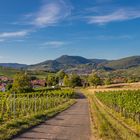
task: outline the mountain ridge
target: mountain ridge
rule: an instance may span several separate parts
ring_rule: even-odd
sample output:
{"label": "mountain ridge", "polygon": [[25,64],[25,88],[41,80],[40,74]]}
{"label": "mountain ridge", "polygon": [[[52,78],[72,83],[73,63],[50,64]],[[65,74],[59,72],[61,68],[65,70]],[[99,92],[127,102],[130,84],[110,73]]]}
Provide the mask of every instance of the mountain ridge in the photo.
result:
{"label": "mountain ridge", "polygon": [[94,70],[102,70],[100,69],[107,71],[122,69],[137,68],[139,68],[140,64],[140,56],[132,56],[119,59],[115,60],[99,59],[88,59],[81,56],[75,56],[63,55],[53,60],[48,60],[32,65],[21,64],[15,63],[0,63],[0,66],[7,67],[9,67],[19,69],[24,68],[22,69],[33,70],[38,70],[55,72],[60,70],[62,69],[69,73],[75,72],[78,73],[90,73]]}
{"label": "mountain ridge", "polygon": [[67,72],[78,72],[82,71],[82,73],[91,73],[93,69],[94,70],[102,69],[107,70],[125,69],[127,69],[133,67],[135,67],[140,66],[140,56],[133,56],[120,59],[116,60],[97,59],[88,59],[80,56],[76,56],[62,55],[62,56],[54,60],[49,60],[33,65],[29,66],[28,69],[31,70],[41,70],[50,71],[54,71],[54,72],[62,69],[66,71]]}

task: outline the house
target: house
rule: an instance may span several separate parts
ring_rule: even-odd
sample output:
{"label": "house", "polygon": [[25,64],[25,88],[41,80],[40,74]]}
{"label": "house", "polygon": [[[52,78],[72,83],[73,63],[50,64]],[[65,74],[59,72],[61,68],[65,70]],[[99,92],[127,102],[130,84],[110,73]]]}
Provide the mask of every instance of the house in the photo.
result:
{"label": "house", "polygon": [[37,86],[41,86],[45,87],[46,85],[46,80],[32,80],[31,83],[33,87],[37,85]]}

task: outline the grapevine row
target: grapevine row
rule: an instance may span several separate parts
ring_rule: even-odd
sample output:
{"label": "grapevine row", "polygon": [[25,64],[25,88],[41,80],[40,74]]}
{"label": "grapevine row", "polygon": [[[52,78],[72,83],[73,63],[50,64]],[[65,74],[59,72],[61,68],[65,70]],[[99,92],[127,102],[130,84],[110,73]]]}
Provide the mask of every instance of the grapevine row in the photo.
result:
{"label": "grapevine row", "polygon": [[46,91],[29,93],[19,94],[12,93],[8,93],[0,94],[0,124],[4,124],[7,121],[18,118],[26,116],[35,114],[36,113],[40,113],[55,107],[64,103],[70,100],[70,98],[74,97],[74,92],[70,90],[58,90],[54,91]]}
{"label": "grapevine row", "polygon": [[133,90],[130,90],[126,91],[112,91],[102,92],[96,93],[96,96],[99,100],[110,108],[115,110],[117,112],[121,113],[121,115],[127,118],[131,118],[132,119],[138,123],[140,123],[140,90],[136,90],[132,91]]}

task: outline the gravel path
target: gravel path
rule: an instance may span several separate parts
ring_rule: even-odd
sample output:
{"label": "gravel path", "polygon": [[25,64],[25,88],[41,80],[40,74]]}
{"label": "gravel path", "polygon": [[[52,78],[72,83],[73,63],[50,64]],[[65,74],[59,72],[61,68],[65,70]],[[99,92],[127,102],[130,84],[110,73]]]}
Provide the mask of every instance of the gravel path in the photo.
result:
{"label": "gravel path", "polygon": [[90,138],[90,123],[88,105],[87,99],[83,98],[84,99],[77,99],[77,103],[72,106],[68,109],[59,114],[53,118],[38,126],[34,128],[29,130],[29,131],[22,134],[18,137],[12,140],[89,140]]}

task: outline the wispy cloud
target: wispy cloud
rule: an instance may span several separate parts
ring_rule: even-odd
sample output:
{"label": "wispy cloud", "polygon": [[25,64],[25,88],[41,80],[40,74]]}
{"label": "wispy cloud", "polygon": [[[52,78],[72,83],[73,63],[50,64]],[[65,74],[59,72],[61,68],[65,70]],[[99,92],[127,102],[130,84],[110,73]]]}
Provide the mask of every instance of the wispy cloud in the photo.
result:
{"label": "wispy cloud", "polygon": [[41,47],[42,48],[58,48],[62,47],[67,44],[69,43],[62,41],[49,41],[44,43],[43,43]]}
{"label": "wispy cloud", "polygon": [[105,14],[103,14],[91,16],[88,17],[88,23],[93,24],[97,24],[102,25],[112,22],[123,21],[127,20],[131,20],[135,19],[140,18],[140,9],[138,10],[130,8],[120,8],[122,9],[118,9],[115,11],[109,11],[109,13]]}
{"label": "wispy cloud", "polygon": [[[66,18],[70,15],[73,8],[72,5],[64,0],[51,0],[53,1],[47,0],[40,0],[42,1],[42,5],[40,7],[38,11],[32,13],[28,13],[28,14],[24,16],[23,20],[19,22],[14,22],[13,24],[30,25],[32,25],[31,26],[30,30],[23,30],[11,32],[4,32],[0,33],[0,42],[2,42],[8,39],[23,37],[24,37],[28,35],[33,32],[38,31],[38,28],[46,27],[55,25],[60,22]],[[62,42],[52,42],[52,44],[46,44],[48,45],[55,46],[53,47],[62,45]]]}
{"label": "wispy cloud", "polygon": [[26,30],[21,30],[23,31],[10,32],[6,32],[0,33],[0,39],[4,41],[4,39],[11,38],[20,37],[24,37],[28,35],[30,31]]}
{"label": "wispy cloud", "polygon": [[40,8],[39,11],[35,12],[36,13],[31,13],[27,15],[26,16],[27,23],[35,26],[40,28],[41,27],[51,26],[56,24],[57,23],[58,23],[63,20],[71,14],[72,7],[71,5],[66,3],[66,1],[62,0],[57,0],[49,1],[51,0],[46,0]]}

